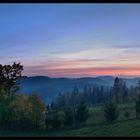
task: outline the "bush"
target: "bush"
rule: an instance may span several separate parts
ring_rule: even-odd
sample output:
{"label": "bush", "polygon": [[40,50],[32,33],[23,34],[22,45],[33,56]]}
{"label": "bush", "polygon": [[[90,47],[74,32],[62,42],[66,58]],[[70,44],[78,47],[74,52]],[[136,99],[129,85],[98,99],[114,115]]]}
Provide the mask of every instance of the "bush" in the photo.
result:
{"label": "bush", "polygon": [[124,115],[126,118],[129,118],[130,114],[129,112],[125,112]]}
{"label": "bush", "polygon": [[63,124],[63,118],[62,114],[58,109],[53,107],[52,109],[52,107],[48,110],[46,110],[46,129],[51,130],[56,130],[60,128],[61,128],[61,127]]}
{"label": "bush", "polygon": [[65,108],[64,113],[64,124],[65,126],[69,126],[73,124],[74,122],[74,115],[73,111],[70,107],[66,107],[68,108]]}
{"label": "bush", "polygon": [[88,120],[89,114],[87,106],[84,101],[81,101],[76,111],[75,118],[78,123],[82,123],[86,122],[87,118]]}
{"label": "bush", "polygon": [[106,104],[104,110],[104,114],[105,118],[108,123],[112,123],[117,119],[119,114],[118,109],[116,104],[112,102],[110,102]]}

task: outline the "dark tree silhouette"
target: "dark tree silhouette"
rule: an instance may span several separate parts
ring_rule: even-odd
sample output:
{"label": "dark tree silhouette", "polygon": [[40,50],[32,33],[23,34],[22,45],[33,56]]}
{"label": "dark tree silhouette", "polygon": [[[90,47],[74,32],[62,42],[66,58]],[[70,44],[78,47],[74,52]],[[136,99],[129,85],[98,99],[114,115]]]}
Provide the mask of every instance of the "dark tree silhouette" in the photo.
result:
{"label": "dark tree silhouette", "polygon": [[9,96],[11,92],[11,90],[14,90],[15,93],[18,89],[18,82],[19,78],[23,77],[22,76],[21,73],[23,69],[23,66],[19,63],[15,63],[15,62],[11,65],[1,65],[0,63],[0,84],[4,89],[5,93]]}
{"label": "dark tree silhouette", "polygon": [[123,102],[123,98],[125,93],[123,92],[125,92],[124,87],[125,84],[124,84],[123,80],[117,77],[115,79],[113,88],[114,100],[116,103],[122,103]]}
{"label": "dark tree silhouette", "polygon": [[81,123],[84,122],[82,123],[86,122],[87,118],[88,120],[89,114],[87,106],[84,101],[81,101],[76,111],[76,117],[75,115],[76,119],[76,121],[79,123]]}
{"label": "dark tree silhouette", "polygon": [[50,129],[54,130],[55,129],[59,129],[61,126],[62,122],[60,112],[59,114],[60,111],[53,102],[50,107],[47,109],[46,107],[46,115],[45,113],[46,116],[45,121],[46,125],[46,129]]}
{"label": "dark tree silhouette", "polygon": [[64,121],[65,119],[64,124],[67,126],[72,125],[74,121],[74,116],[73,111],[70,107],[66,107],[68,108],[65,108],[64,113]]}
{"label": "dark tree silhouette", "polygon": [[104,113],[105,118],[108,123],[112,123],[117,119],[119,114],[118,109],[116,104],[111,101],[110,102],[105,104]]}

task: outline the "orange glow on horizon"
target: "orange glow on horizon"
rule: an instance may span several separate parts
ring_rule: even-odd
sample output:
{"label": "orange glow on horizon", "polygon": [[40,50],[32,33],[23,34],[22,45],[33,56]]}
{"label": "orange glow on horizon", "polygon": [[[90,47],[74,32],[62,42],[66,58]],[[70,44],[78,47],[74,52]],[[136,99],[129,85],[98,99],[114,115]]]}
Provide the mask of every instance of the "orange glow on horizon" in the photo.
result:
{"label": "orange glow on horizon", "polygon": [[44,69],[37,71],[36,70],[31,72],[30,74],[29,71],[25,70],[24,74],[27,75],[33,76],[38,75],[45,75],[51,77],[84,77],[88,76],[89,77],[105,75],[116,76],[124,76],[133,77],[140,76],[140,68],[138,67],[134,68],[130,67],[132,68],[122,68],[117,67],[116,69],[112,67],[112,69],[107,67],[103,68],[104,67],[100,68],[95,68],[92,67],[88,68],[73,68],[69,69],[71,68],[65,69]]}

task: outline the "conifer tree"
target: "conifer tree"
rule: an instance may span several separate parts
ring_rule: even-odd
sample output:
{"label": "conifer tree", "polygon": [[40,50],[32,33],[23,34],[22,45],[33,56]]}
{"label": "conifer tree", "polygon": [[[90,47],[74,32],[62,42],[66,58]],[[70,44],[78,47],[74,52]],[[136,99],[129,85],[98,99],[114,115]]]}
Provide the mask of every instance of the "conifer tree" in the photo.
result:
{"label": "conifer tree", "polygon": [[123,87],[123,80],[118,78],[119,77],[116,77],[114,82],[113,91],[113,100],[117,103],[122,103],[123,101],[124,92]]}
{"label": "conifer tree", "polygon": [[117,113],[119,113],[118,110],[117,105],[111,101],[110,102],[105,104],[104,113],[105,118],[108,123],[112,123],[117,119],[119,114]]}
{"label": "conifer tree", "polygon": [[66,107],[68,108],[65,108],[64,113],[64,124],[67,126],[72,125],[74,121],[74,115],[72,109],[70,107]]}
{"label": "conifer tree", "polygon": [[79,123],[86,122],[87,118],[88,120],[89,114],[87,106],[83,100],[82,100],[79,105],[76,111],[76,115],[75,118],[76,116],[76,121]]}

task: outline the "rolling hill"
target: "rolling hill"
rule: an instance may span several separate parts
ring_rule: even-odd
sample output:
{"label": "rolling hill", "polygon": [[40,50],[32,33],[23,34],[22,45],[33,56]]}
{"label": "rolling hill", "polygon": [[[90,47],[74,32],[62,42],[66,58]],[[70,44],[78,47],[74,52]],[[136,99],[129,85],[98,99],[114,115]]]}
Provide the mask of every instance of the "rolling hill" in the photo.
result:
{"label": "rolling hill", "polygon": [[[108,87],[113,86],[114,80],[115,78],[111,76],[102,76],[91,78],[92,77],[76,78],[52,78],[44,76],[35,76],[33,77],[25,77],[20,80],[20,84],[21,90],[20,88],[20,93],[23,93],[27,95],[33,93],[39,95],[43,101],[47,103],[51,101],[53,101],[51,100],[61,92],[68,91],[69,91],[73,90],[74,86],[76,86],[80,89],[78,90],[83,90],[83,88],[85,85],[90,86],[100,86],[102,85]],[[136,78],[128,79],[130,78],[125,78],[124,81],[125,81],[127,86],[136,85],[138,81],[140,78]]]}

